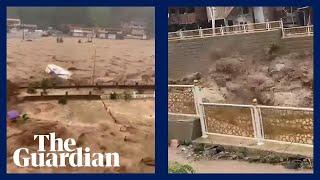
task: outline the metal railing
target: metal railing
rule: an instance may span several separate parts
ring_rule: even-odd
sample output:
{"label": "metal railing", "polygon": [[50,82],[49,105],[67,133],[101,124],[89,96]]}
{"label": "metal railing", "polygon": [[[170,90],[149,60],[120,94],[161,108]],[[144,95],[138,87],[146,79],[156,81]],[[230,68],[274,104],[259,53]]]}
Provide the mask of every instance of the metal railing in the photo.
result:
{"label": "metal railing", "polygon": [[223,26],[214,28],[210,28],[190,30],[171,32],[168,33],[168,40],[181,40],[186,39],[201,38],[219,36],[237,34],[241,34],[257,32],[265,32],[273,30],[277,30],[281,29],[283,38],[302,36],[313,36],[313,25],[285,28],[283,26],[283,22],[281,21],[269,21],[271,22],[256,23],[242,24],[230,26]]}
{"label": "metal railing", "polygon": [[172,32],[168,33],[168,39],[171,40],[179,40],[184,39],[209,37],[226,35],[235,34],[240,34],[256,32],[263,32],[273,30],[280,29],[284,26],[282,26],[282,21],[269,21],[271,22],[256,23],[242,24],[230,26],[224,26],[213,28],[209,28],[192,30],[180,31]]}
{"label": "metal railing", "polygon": [[313,32],[314,26],[312,25],[308,25],[310,26],[303,26],[287,28],[283,28],[282,34],[283,38],[293,37],[306,36],[313,36]]}
{"label": "metal railing", "polygon": [[265,141],[273,141],[313,145],[313,108],[284,107],[280,106],[247,105],[235,104],[207,103],[202,103],[204,110],[206,129],[206,134],[221,134],[251,138],[255,138],[259,143],[263,143]]}
{"label": "metal railing", "polygon": [[[272,141],[284,143],[291,143],[309,145],[313,145],[313,108],[286,107],[282,106],[267,106],[254,104],[250,105],[202,102],[203,97],[202,88],[194,85],[169,85],[169,114],[180,115],[194,115],[199,117],[201,123],[202,137],[207,137],[207,135],[214,134],[255,139],[258,144],[262,144],[266,141]],[[193,111],[184,111],[187,109]],[[187,108],[184,106],[190,106]]]}

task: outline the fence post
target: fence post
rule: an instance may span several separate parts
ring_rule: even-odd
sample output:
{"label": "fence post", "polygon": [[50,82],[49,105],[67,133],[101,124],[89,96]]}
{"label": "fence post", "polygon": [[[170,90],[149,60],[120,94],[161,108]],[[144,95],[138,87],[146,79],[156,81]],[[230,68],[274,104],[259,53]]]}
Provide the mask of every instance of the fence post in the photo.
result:
{"label": "fence post", "polygon": [[215,27],[213,27],[212,30],[212,36],[215,36]]}
{"label": "fence post", "polygon": [[200,37],[203,37],[203,31],[201,27],[200,26],[199,33]]}
{"label": "fence post", "polygon": [[268,20],[267,25],[267,30],[270,31],[270,24]]}
{"label": "fence post", "polygon": [[183,34],[181,28],[179,31],[179,35],[180,39],[183,39]]}
{"label": "fence post", "polygon": [[280,25],[282,33],[282,37],[284,38],[285,36],[284,27],[282,17],[280,20]]}
{"label": "fence post", "polygon": [[307,27],[307,33],[309,37],[311,33],[310,32],[310,28],[312,27],[308,26]]}
{"label": "fence post", "polygon": [[208,136],[206,132],[205,117],[204,106],[203,108],[202,101],[203,96],[202,89],[202,88],[198,86],[198,82],[199,81],[195,80],[193,89],[194,97],[195,102],[196,112],[200,119],[201,130],[202,134],[202,138],[207,138]]}
{"label": "fence post", "polygon": [[224,35],[224,32],[222,24],[220,28],[221,34],[222,35]]}
{"label": "fence post", "polygon": [[257,106],[257,99],[253,99],[253,127],[255,131],[255,139],[256,137],[258,141],[258,145],[260,145],[264,144],[263,139],[264,139],[264,135],[262,121],[260,108],[258,107]]}
{"label": "fence post", "polygon": [[134,91],[132,93],[132,98],[135,99],[137,98],[137,93],[138,92]]}

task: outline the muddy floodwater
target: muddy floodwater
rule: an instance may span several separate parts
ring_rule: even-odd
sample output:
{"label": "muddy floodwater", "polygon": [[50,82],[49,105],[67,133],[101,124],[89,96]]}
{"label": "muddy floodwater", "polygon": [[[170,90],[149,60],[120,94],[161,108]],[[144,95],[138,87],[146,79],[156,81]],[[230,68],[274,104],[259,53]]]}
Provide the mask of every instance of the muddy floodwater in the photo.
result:
{"label": "muddy floodwater", "polygon": [[13,38],[7,40],[7,76],[8,80],[25,85],[31,82],[40,81],[43,77],[45,68],[49,64],[54,64],[69,70],[73,73],[72,79],[78,80],[82,83],[89,83],[92,76],[93,64],[95,58],[95,82],[107,83],[113,81],[117,81],[120,83],[127,82],[125,83],[135,82],[152,84],[154,81],[154,64],[155,60],[154,51],[154,39],[146,40],[129,39],[121,40],[117,40],[95,39],[95,43],[86,43],[86,39],[82,39],[82,43],[78,43],[79,38],[67,37],[64,38],[64,43],[56,43],[55,37],[48,37],[44,38],[34,39],[31,41],[21,41],[21,39]]}
{"label": "muddy floodwater", "polygon": [[[68,100],[66,105],[59,104],[57,100],[29,102],[24,102],[8,107],[27,114],[31,118],[24,122],[7,122],[7,171],[10,173],[53,173],[57,172],[64,173],[72,172],[95,173],[154,173],[154,168],[155,148],[154,143],[155,139],[154,132],[154,99],[146,99],[142,100],[93,100],[89,101],[79,100]],[[68,167],[62,168],[19,168],[13,164],[13,153],[17,148],[25,147],[34,152],[38,149],[38,143],[32,139],[34,134],[48,134],[55,131],[56,136],[63,139],[72,138],[76,140],[77,147],[90,147],[91,152],[118,152],[120,155],[120,168],[87,168],[83,167],[75,168]]]}

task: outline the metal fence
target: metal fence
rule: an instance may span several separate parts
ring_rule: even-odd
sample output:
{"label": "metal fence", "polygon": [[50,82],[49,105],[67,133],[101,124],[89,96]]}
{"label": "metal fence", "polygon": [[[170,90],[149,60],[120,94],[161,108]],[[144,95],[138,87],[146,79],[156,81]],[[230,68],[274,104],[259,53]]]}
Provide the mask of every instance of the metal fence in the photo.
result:
{"label": "metal fence", "polygon": [[199,116],[201,124],[202,133],[203,137],[207,137],[207,135],[213,134],[251,138],[257,140],[257,144],[261,144],[265,141],[275,141],[285,143],[293,143],[309,145],[313,145],[313,108],[284,107],[280,106],[268,106],[252,104],[253,105],[232,104],[216,103],[202,102],[203,97],[201,88],[197,86],[173,85],[169,85],[169,114],[179,114],[183,115],[188,114],[193,114]]}
{"label": "metal fence", "polygon": [[285,38],[289,37],[306,36],[312,36],[313,34],[313,25],[296,27],[286,28],[283,27],[283,22],[281,21],[270,21],[268,22],[258,23],[242,24],[230,26],[223,26],[214,28],[210,28],[190,30],[171,32],[168,33],[168,40],[179,40],[197,38],[203,38],[208,37],[228,35],[235,34],[241,34],[257,32],[265,32],[273,30],[277,30],[281,29],[282,31],[282,37]]}
{"label": "metal fence", "polygon": [[168,33],[168,39],[171,40],[188,39],[192,38],[220,36],[225,35],[236,34],[240,34],[256,32],[263,32],[272,30],[281,29],[282,27],[282,21],[270,21],[270,22],[243,24],[242,24],[230,26],[224,26],[213,28],[211,28],[191,30],[172,32]]}
{"label": "metal fence", "polygon": [[262,143],[264,141],[277,141],[302,144],[313,144],[313,108],[302,108],[290,107],[274,106],[252,105],[229,104],[213,103],[202,103],[204,110],[206,129],[205,134],[222,134],[236,136],[253,138],[257,139],[258,143]]}
{"label": "metal fence", "polygon": [[313,25],[308,25],[310,26],[303,26],[287,28],[283,28],[282,34],[283,38],[293,37],[302,36],[313,36],[313,29],[314,29]]}
{"label": "metal fence", "polygon": [[308,144],[313,144],[313,108],[295,108],[289,107],[267,106],[258,106],[261,116],[263,125],[262,125],[264,133],[264,137],[265,139],[281,141],[297,143]]}
{"label": "metal fence", "polygon": [[252,119],[252,111],[251,106],[241,105],[228,104],[210,103],[204,103],[200,105],[202,105],[204,109],[205,122],[206,126],[206,133],[208,134],[212,133],[238,136],[249,137],[255,137],[255,132]]}

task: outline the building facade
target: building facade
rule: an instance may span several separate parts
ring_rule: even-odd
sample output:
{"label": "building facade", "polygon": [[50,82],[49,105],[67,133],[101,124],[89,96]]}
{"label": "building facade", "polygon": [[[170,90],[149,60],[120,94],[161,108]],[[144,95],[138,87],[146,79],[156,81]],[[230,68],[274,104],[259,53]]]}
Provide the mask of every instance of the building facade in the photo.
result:
{"label": "building facade", "polygon": [[207,11],[206,7],[172,7],[174,8],[169,8],[168,21],[168,27],[169,31],[176,31],[181,29],[183,30],[196,29],[201,27],[203,28],[207,28],[211,27],[211,24],[208,20]]}
{"label": "building facade", "polygon": [[308,6],[304,7],[179,7],[169,8],[168,21],[168,26],[169,32],[173,31],[184,30],[188,30],[202,28],[216,27],[237,25],[255,23],[260,23],[270,21],[277,21],[282,20],[285,27],[304,26],[311,25],[313,21],[312,16],[312,11],[311,7]]}

